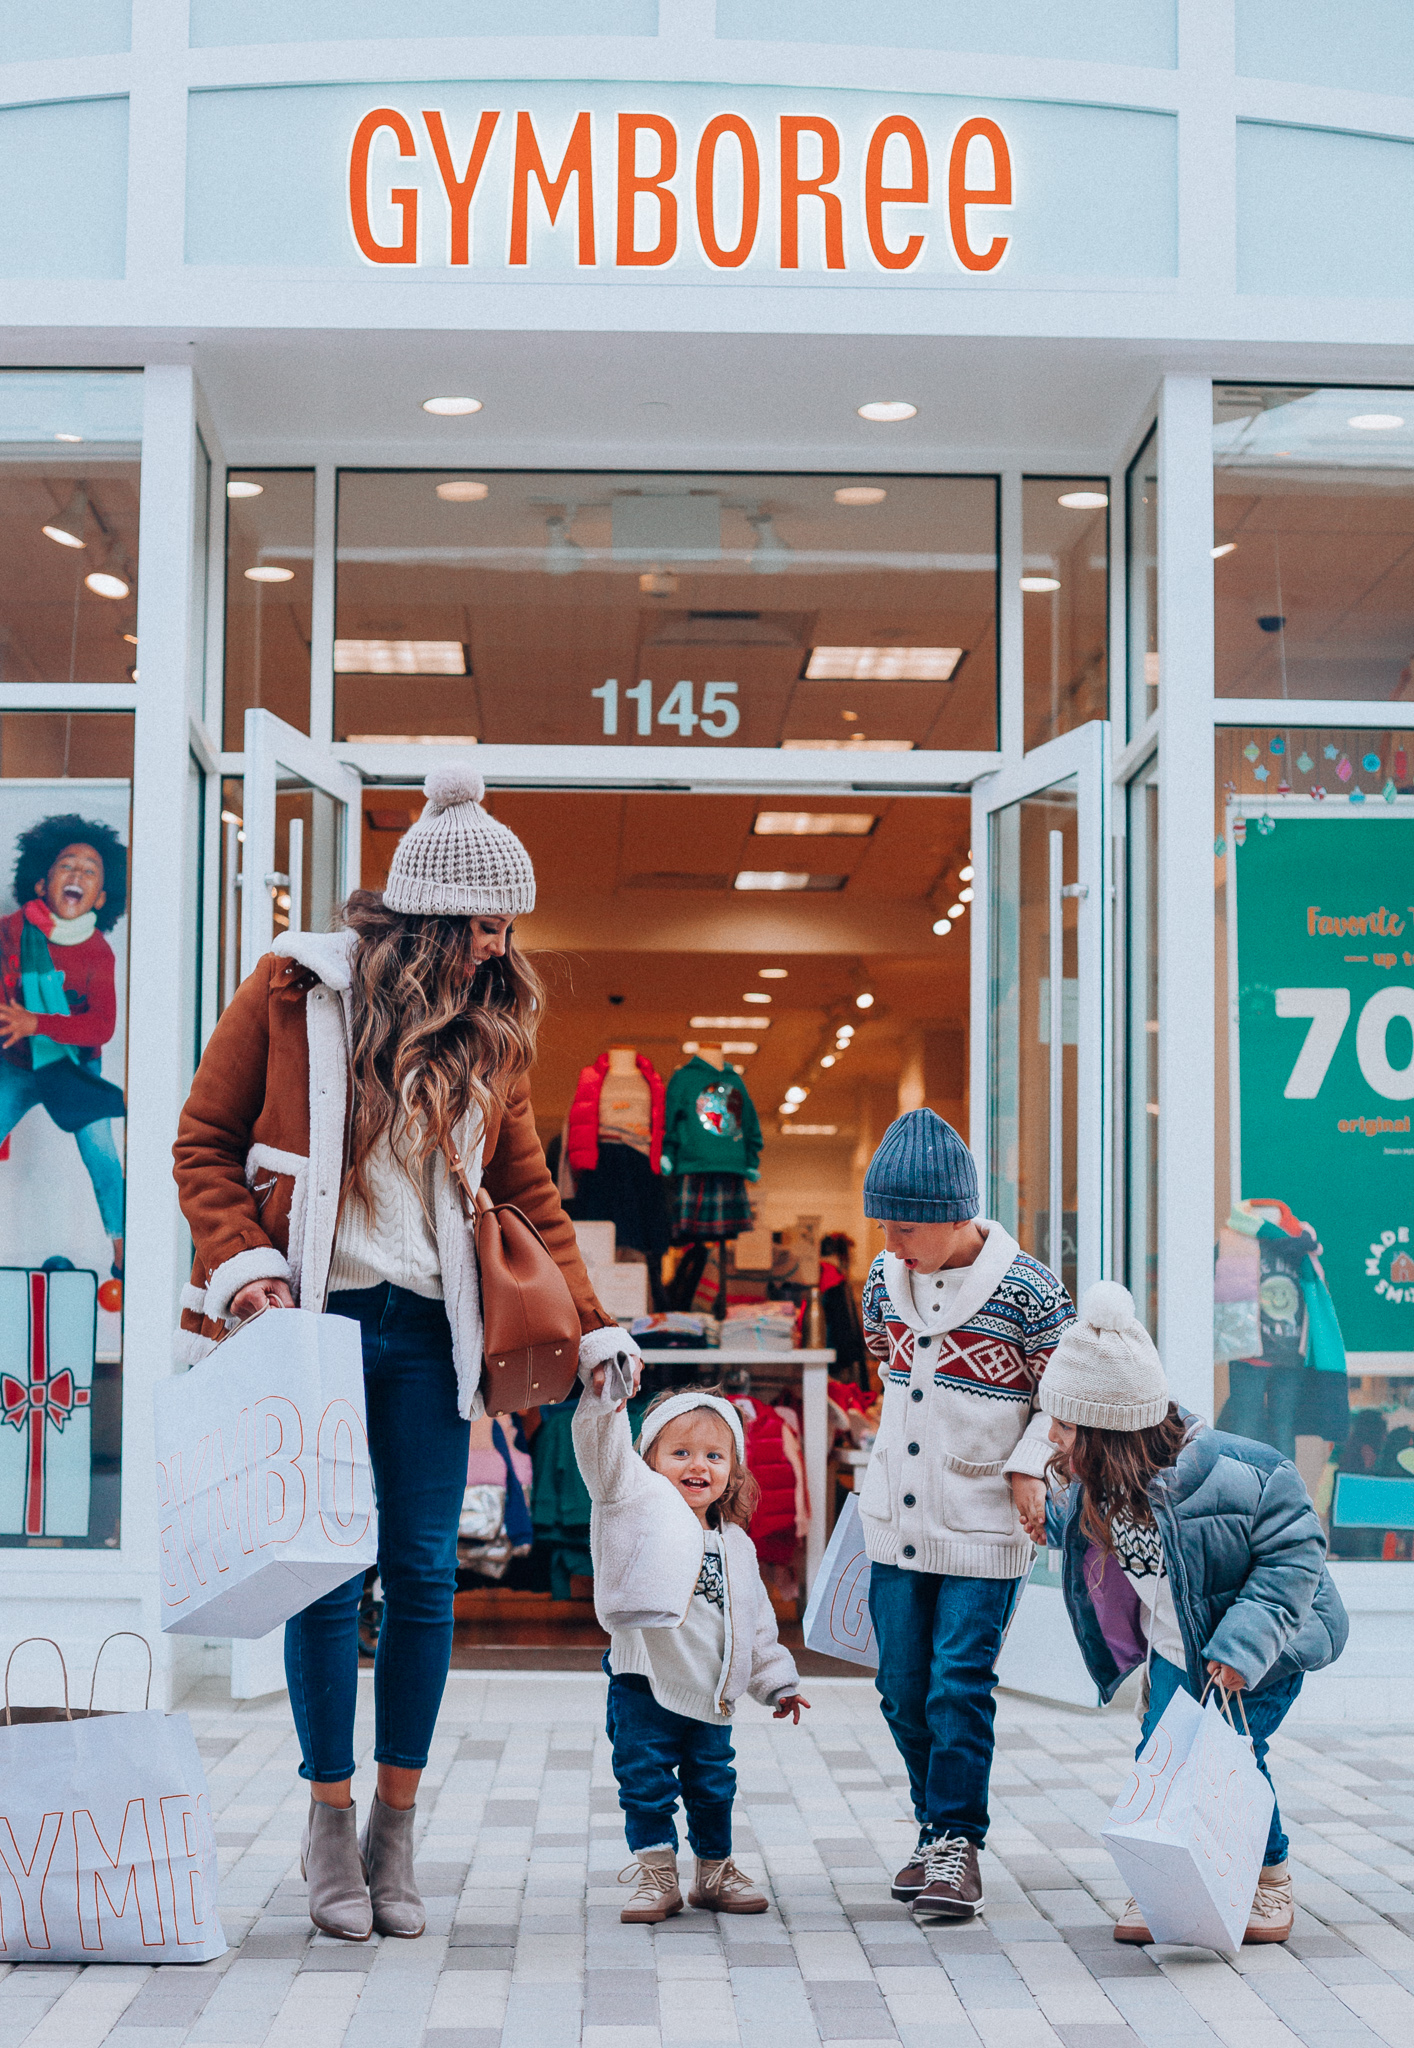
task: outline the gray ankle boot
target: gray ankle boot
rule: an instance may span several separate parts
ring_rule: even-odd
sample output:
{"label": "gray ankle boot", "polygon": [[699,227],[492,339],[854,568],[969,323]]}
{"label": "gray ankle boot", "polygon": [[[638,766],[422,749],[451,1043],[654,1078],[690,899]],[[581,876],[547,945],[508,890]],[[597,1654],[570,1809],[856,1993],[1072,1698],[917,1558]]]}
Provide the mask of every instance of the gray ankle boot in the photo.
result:
{"label": "gray ankle boot", "polygon": [[415,1807],[404,1810],[387,1807],[375,1793],[359,1844],[371,1897],[374,1929],[382,1935],[409,1938],[420,1936],[425,1930],[425,1911],[414,1877],[413,1842]]}
{"label": "gray ankle boot", "polygon": [[360,1859],[355,1806],[340,1809],[312,1799],[301,1845],[300,1867],[309,1889],[308,1911],[316,1928],[338,1939],[362,1942],[369,1938],[373,1924],[372,1906]]}

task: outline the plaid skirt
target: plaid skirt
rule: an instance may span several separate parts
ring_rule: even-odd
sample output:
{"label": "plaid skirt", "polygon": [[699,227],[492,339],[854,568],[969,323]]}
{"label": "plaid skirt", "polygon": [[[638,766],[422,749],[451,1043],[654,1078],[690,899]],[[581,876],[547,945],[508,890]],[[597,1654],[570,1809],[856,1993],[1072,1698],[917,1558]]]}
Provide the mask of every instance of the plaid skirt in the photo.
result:
{"label": "plaid skirt", "polygon": [[744,1180],[740,1175],[729,1173],[688,1173],[677,1177],[672,1198],[672,1243],[676,1244],[734,1237],[751,1229],[753,1220]]}

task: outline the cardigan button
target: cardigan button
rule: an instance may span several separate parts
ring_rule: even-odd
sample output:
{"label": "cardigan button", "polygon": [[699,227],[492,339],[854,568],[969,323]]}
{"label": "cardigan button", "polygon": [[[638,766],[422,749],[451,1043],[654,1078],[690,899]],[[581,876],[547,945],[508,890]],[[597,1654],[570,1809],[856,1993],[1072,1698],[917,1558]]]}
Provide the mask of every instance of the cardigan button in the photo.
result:
{"label": "cardigan button", "polygon": [[913,1558],[916,1554],[915,1546],[908,1544],[903,1547],[903,1554],[905,1558]]}
{"label": "cardigan button", "polygon": [[924,1335],[919,1337],[918,1342],[921,1348],[925,1349],[929,1347],[931,1340],[928,1336]]}
{"label": "cardigan button", "polygon": [[912,1442],[907,1445],[908,1455],[918,1455],[920,1450],[920,1445],[916,1442]]}
{"label": "cardigan button", "polygon": [[908,1508],[913,1508],[916,1504],[916,1497],[912,1493],[908,1493],[903,1496],[903,1505]]}
{"label": "cardigan button", "polygon": [[916,1388],[912,1390],[911,1397],[914,1402],[921,1402],[923,1398],[923,1393],[921,1389]]}

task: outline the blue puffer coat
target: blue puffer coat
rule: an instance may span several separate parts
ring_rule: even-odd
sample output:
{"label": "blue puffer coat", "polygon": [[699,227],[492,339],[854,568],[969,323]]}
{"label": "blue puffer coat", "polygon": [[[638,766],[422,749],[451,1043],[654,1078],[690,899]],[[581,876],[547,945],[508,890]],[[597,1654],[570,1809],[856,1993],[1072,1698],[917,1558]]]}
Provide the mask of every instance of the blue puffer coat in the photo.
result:
{"label": "blue puffer coat", "polygon": [[[1187,1659],[1189,1683],[1201,1694],[1209,1658],[1240,1670],[1252,1692],[1273,1680],[1322,1668],[1340,1655],[1348,1637],[1348,1617],[1324,1563],[1326,1542],[1315,1510],[1296,1467],[1267,1445],[1199,1426],[1171,1468],[1155,1477],[1150,1494]],[[1062,1551],[1062,1583],[1068,1614],[1089,1671],[1106,1702],[1146,1654],[1139,1600],[1116,1561],[1087,1539],[1080,1522],[1084,1488],[1074,1482],[1065,1497],[1047,1502],[1047,1541]]]}

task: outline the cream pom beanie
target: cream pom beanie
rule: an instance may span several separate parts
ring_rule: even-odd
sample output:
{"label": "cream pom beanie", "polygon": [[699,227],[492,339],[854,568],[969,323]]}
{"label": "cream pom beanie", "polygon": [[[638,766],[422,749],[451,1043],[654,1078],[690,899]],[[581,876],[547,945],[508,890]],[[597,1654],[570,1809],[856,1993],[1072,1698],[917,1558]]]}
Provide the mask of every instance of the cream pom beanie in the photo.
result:
{"label": "cream pom beanie", "polygon": [[1134,1301],[1128,1290],[1116,1282],[1104,1281],[1092,1284],[1081,1301],[1078,1320],[1064,1331],[1043,1371],[1036,1399],[1041,1409],[1058,1420],[1084,1427],[1126,1432],[1152,1427],[1165,1419],[1171,1401],[1161,1362],[1146,1328],[1136,1319]]}
{"label": "cream pom beanie", "polygon": [[480,808],[486,787],[481,776],[468,768],[446,767],[433,770],[425,781],[426,806],[420,818],[403,836],[395,850],[383,899],[387,908],[399,914],[513,916],[534,910],[535,878],[529,855],[516,835]]}

